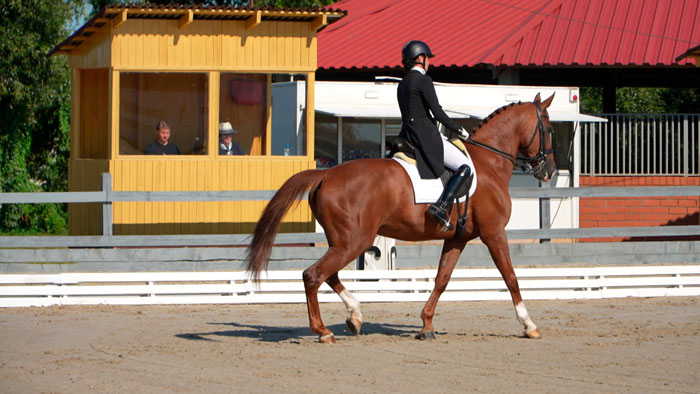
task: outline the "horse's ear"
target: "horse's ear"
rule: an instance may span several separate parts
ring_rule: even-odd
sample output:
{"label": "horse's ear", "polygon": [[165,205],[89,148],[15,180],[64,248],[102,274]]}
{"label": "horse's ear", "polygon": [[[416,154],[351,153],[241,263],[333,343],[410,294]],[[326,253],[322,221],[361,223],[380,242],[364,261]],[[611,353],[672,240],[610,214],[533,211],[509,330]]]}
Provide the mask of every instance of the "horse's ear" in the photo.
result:
{"label": "horse's ear", "polygon": [[542,103],[542,110],[543,110],[549,107],[551,104],[553,100],[555,93],[553,93],[550,97],[543,102]]}
{"label": "horse's ear", "polygon": [[541,100],[540,93],[538,92],[534,100],[532,101],[536,102],[540,102]]}

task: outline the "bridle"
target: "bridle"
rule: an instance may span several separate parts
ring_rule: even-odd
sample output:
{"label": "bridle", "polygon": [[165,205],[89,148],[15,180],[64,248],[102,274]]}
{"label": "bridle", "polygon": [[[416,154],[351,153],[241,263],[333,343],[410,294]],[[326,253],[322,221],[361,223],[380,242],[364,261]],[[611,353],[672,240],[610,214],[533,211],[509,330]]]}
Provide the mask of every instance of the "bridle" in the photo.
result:
{"label": "bridle", "polygon": [[[466,142],[475,145],[493,152],[513,162],[514,167],[520,163],[522,168],[531,168],[535,173],[541,170],[546,162],[546,155],[553,153],[553,149],[546,149],[545,144],[545,136],[546,128],[544,127],[542,119],[545,118],[549,119],[548,114],[542,114],[539,103],[535,101],[534,104],[537,112],[538,120],[537,125],[527,146],[519,150],[515,156],[511,154],[498,149],[470,138],[465,141]],[[539,132],[540,138],[540,148],[538,153],[534,156],[526,156],[521,153],[522,150],[527,150],[533,142]]]}

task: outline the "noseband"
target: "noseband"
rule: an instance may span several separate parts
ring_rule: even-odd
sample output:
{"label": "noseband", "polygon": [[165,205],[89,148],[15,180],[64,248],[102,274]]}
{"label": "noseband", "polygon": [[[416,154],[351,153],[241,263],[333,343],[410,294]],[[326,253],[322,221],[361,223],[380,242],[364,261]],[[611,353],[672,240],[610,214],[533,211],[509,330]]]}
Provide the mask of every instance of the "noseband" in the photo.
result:
{"label": "noseband", "polygon": [[538,102],[533,102],[536,108],[538,119],[538,123],[533,135],[525,149],[526,151],[533,142],[535,137],[539,131],[540,137],[540,148],[538,153],[534,157],[529,157],[522,155],[518,151],[518,159],[530,165],[533,169],[534,173],[541,171],[546,162],[546,155],[553,153],[553,149],[546,149],[545,144],[545,128],[542,121],[543,117],[549,119],[549,116],[541,113],[541,110]]}
{"label": "noseband", "polygon": [[[522,168],[527,168],[529,165],[535,173],[542,170],[546,162],[546,155],[553,153],[553,149],[546,149],[545,144],[545,128],[542,119],[550,116],[542,114],[542,113],[538,102],[533,102],[536,108],[538,119],[537,125],[527,146],[523,149],[519,150],[516,156],[498,149],[474,140],[470,138],[466,142],[489,150],[509,160],[516,166],[520,163]],[[539,132],[540,138],[540,150],[536,155],[531,157],[523,155],[520,151],[528,149]]]}

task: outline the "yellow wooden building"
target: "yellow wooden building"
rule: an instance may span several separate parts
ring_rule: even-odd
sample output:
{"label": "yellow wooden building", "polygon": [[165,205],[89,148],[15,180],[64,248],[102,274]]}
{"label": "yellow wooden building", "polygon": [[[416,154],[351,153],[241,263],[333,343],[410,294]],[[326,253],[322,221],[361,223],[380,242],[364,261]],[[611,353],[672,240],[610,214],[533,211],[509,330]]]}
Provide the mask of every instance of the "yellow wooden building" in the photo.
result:
{"label": "yellow wooden building", "polygon": [[[314,167],[314,88],[318,29],[344,16],[344,11],[328,9],[265,9],[210,6],[188,6],[120,5],[105,7],[50,53],[67,55],[72,72],[71,153],[69,161],[69,191],[100,191],[100,173],[111,173],[114,191],[178,191],[275,190],[292,174]],[[121,202],[113,205],[114,234],[251,233],[266,201],[245,202]],[[70,234],[101,234],[101,209],[95,204],[72,204],[69,208]],[[147,155],[145,150],[155,139],[155,127],[164,120],[171,130],[169,145],[179,147],[179,155]],[[313,231],[313,219],[305,201],[292,210],[285,219],[282,230],[296,232]],[[246,154],[231,156],[219,153],[219,124],[229,122],[237,132],[232,138]],[[277,88],[305,80],[301,94],[276,96]]]}

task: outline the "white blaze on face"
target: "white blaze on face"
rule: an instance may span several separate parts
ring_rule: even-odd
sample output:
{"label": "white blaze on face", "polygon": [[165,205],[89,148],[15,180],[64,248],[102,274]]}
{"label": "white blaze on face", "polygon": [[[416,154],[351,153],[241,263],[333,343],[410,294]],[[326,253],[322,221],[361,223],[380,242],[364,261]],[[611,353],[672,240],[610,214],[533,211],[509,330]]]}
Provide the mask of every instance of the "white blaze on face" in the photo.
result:
{"label": "white blaze on face", "polygon": [[358,300],[345,288],[339,295],[342,300],[346,306],[347,310],[351,316],[357,319],[362,323],[362,315],[360,309],[360,304]]}
{"label": "white blaze on face", "polygon": [[522,302],[519,302],[515,307],[516,315],[518,319],[524,326],[527,333],[529,333],[538,328],[536,326],[532,321],[529,316],[527,310]]}

